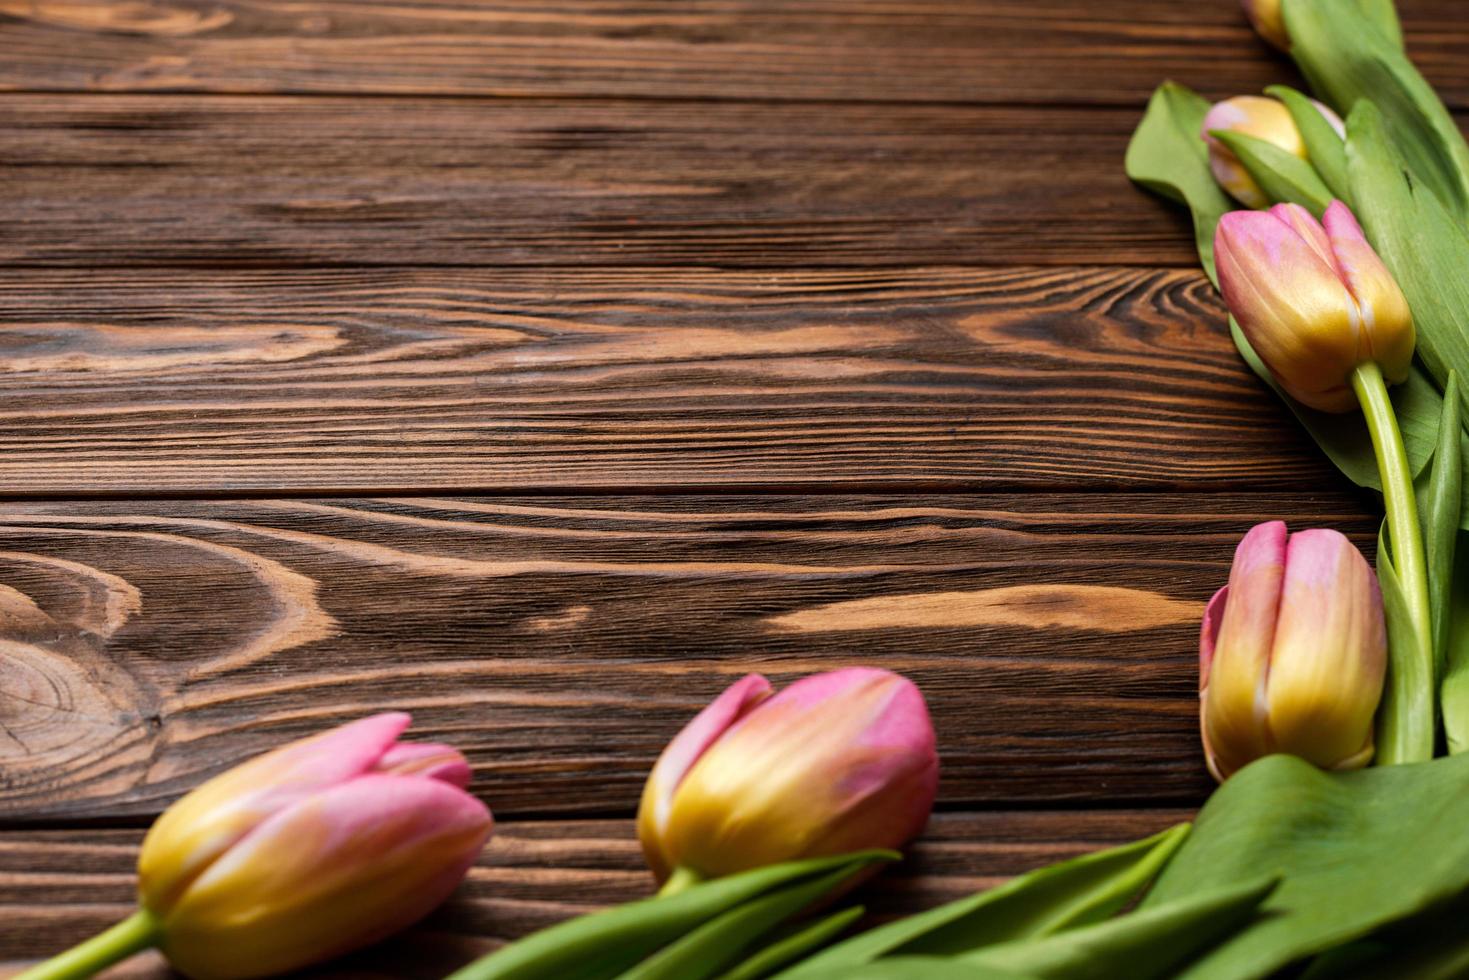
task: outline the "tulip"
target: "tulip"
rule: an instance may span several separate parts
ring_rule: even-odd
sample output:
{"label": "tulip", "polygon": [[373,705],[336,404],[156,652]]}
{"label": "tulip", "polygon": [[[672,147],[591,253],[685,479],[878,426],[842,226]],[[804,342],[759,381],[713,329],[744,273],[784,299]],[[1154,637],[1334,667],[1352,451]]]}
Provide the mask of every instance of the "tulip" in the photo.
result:
{"label": "tulip", "polygon": [[140,910],[126,922],[17,979],[36,980],[85,976],[139,949],[157,945],[177,970],[201,980],[257,977],[294,970],[372,943],[422,918],[453,891],[489,838],[493,821],[488,808],[464,791],[471,773],[463,757],[449,746],[397,742],[411,721],[407,714],[386,712],[274,750],[209,780],[164,811],[145,837],[139,859]]}
{"label": "tulip", "polygon": [[668,892],[705,878],[723,876],[779,862],[877,848],[897,849],[919,833],[928,818],[936,793],[938,769],[934,732],[923,697],[913,683],[886,670],[855,668],[805,677],[775,695],[766,678],[752,674],[737,682],[696,716],[665,749],[646,782],[638,816],[638,832],[647,861]]}
{"label": "tulip", "polygon": [[1320,223],[1300,205],[1281,204],[1267,212],[1232,212],[1220,219],[1214,243],[1220,291],[1246,339],[1282,390],[1305,405],[1326,412],[1347,412],[1360,405],[1376,456],[1391,537],[1391,556],[1403,596],[1410,639],[1394,644],[1395,704],[1379,758],[1390,763],[1428,760],[1433,753],[1433,646],[1427,569],[1413,478],[1387,385],[1408,379],[1415,346],[1415,333],[1408,301],[1347,207],[1339,201],[1329,204]]}
{"label": "tulip", "polygon": [[1416,341],[1411,313],[1401,289],[1365,237],[1352,212],[1338,200],[1328,207],[1321,223],[1300,205],[1281,204],[1266,212],[1232,212],[1222,217],[1216,233],[1215,252],[1221,292],[1244,334],[1282,388],[1303,404],[1328,412],[1349,412],[1359,403],[1351,379],[1358,366],[1375,362],[1389,381],[1398,384],[1408,377]]}
{"label": "tulip", "polygon": [[[1269,206],[1270,200],[1235,154],[1213,134],[1222,131],[1234,132],[1264,141],[1303,160],[1309,159],[1307,146],[1295,121],[1285,104],[1273,98],[1261,96],[1239,96],[1216,103],[1205,116],[1202,126],[1202,137],[1208,145],[1211,170],[1216,180],[1229,194],[1247,207],[1259,209]],[[1345,127],[1340,117],[1324,104],[1311,100],[1316,108],[1339,135],[1345,136]]]}
{"label": "tulip", "polygon": [[1202,737],[1209,770],[1221,782],[1254,759],[1275,753],[1291,753],[1327,770],[1363,768],[1374,754],[1374,717],[1385,683],[1387,639],[1382,600],[1375,574],[1357,549],[1340,532],[1317,528],[1289,535],[1283,522],[1260,523],[1244,537],[1237,549],[1228,584],[1215,595],[1206,609],[1200,640]]}
{"label": "tulip", "polygon": [[1245,13],[1255,31],[1266,41],[1281,51],[1289,51],[1291,46],[1289,36],[1284,23],[1281,7],[1281,0],[1242,0]]}

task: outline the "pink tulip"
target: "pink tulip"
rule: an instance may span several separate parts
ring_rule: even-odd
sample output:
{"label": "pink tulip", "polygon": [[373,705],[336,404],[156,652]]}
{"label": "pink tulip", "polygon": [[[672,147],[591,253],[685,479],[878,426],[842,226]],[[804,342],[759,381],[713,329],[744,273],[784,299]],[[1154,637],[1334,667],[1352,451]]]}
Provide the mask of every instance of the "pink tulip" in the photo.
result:
{"label": "pink tulip", "polygon": [[1221,782],[1252,760],[1274,753],[1294,754],[1324,769],[1352,769],[1367,765],[1374,753],[1374,717],[1385,681],[1387,641],[1382,602],[1376,577],[1358,550],[1340,532],[1316,528],[1288,535],[1286,525],[1279,521],[1257,525],[1238,545],[1228,584],[1208,603],[1201,632],[1201,727],[1208,768]]}
{"label": "pink tulip", "polygon": [[1407,379],[1416,342],[1409,304],[1395,280],[1370,245],[1350,210],[1339,201],[1329,206],[1321,223],[1300,205],[1281,204],[1267,212],[1231,212],[1219,221],[1214,249],[1221,292],[1242,331],[1281,387],[1303,404],[1328,412],[1346,412],[1359,404],[1350,379],[1360,364],[1375,363],[1389,383]]}
{"label": "pink tulip", "polygon": [[448,746],[397,742],[411,721],[407,714],[391,713],[369,717],[272,751],[215,777],[175,803],[155,823],[144,841],[139,863],[141,912],[154,920],[158,943],[175,967],[195,978],[243,978],[285,972],[364,946],[418,920],[443,901],[467,872],[492,831],[489,809],[464,791],[471,773],[462,755]]}
{"label": "pink tulip", "polygon": [[921,692],[907,679],[884,670],[856,668],[808,676],[775,695],[764,677],[749,674],[700,712],[666,748],[648,779],[638,816],[639,834],[647,860],[661,881],[679,868],[698,877],[720,876],[779,862],[873,848],[898,848],[918,834],[928,819],[936,793],[938,770],[934,731]]}

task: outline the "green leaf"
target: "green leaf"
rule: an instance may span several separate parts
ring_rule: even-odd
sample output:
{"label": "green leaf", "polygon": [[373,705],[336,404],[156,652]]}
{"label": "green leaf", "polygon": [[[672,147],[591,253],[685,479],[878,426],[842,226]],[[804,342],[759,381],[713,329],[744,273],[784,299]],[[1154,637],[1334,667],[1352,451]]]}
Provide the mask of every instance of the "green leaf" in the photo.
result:
{"label": "green leaf", "polygon": [[1442,676],[1448,648],[1455,552],[1462,513],[1463,471],[1462,443],[1464,436],[1460,422],[1457,372],[1451,371],[1444,395],[1444,407],[1439,429],[1439,441],[1425,486],[1417,493],[1426,548],[1437,675]]}
{"label": "green leaf", "polygon": [[1436,707],[1432,700],[1434,659],[1433,651],[1421,648],[1412,617],[1411,606],[1391,557],[1388,523],[1384,521],[1380,528],[1376,566],[1388,636],[1389,658],[1383,698],[1377,718],[1376,743],[1376,762],[1381,765],[1394,765],[1402,762],[1433,758],[1435,726],[1425,719],[1432,719]]}
{"label": "green leaf", "polygon": [[1462,927],[1469,914],[1469,899],[1461,896],[1419,915],[1384,928],[1369,940],[1333,951],[1318,958],[1301,980],[1449,980],[1469,976],[1469,936]]}
{"label": "green leaf", "polygon": [[1213,255],[1214,234],[1219,217],[1237,207],[1218,186],[1209,169],[1207,147],[1202,138],[1202,123],[1211,103],[1186,87],[1166,81],[1154,93],[1127,150],[1125,165],[1127,175],[1135,182],[1190,209],[1194,223],[1197,249],[1206,272],[1217,287]]}
{"label": "green leaf", "polygon": [[1469,147],[1450,113],[1401,48],[1401,42],[1384,31],[1379,11],[1338,0],[1283,0],[1282,13],[1292,46],[1291,54],[1314,90],[1344,115],[1361,100],[1371,99],[1383,108],[1391,137],[1400,147],[1412,172],[1437,194],[1459,222],[1469,217]]}
{"label": "green leaf", "polygon": [[774,942],[722,976],[719,980],[760,980],[795,962],[839,935],[861,918],[866,910],[861,906],[854,906],[806,925],[789,935]]}
{"label": "green leaf", "polygon": [[901,957],[879,960],[866,965],[825,970],[813,975],[813,980],[1039,980],[1039,978],[957,960],[934,957]]}
{"label": "green leaf", "polygon": [[449,980],[609,980],[635,965],[653,953],[714,918],[771,891],[814,876],[853,871],[880,861],[896,860],[900,855],[889,851],[870,851],[853,854],[785,863],[703,883],[673,895],[648,899],[573,919],[541,931],[497,951],[455,972]]}
{"label": "green leaf", "polygon": [[1231,885],[1134,912],[1106,922],[1066,931],[1049,937],[989,947],[963,956],[967,961],[1033,975],[1049,980],[1109,980],[1123,976],[1133,980],[1161,980],[1175,975],[1176,970],[1236,932],[1255,917],[1257,909],[1278,883],[1272,878],[1239,885]]}
{"label": "green leaf", "polygon": [[1457,547],[1453,585],[1450,591],[1449,615],[1450,623],[1444,676],[1441,684],[1440,697],[1443,721],[1450,753],[1456,755],[1469,751],[1469,531],[1460,531]]}
{"label": "green leaf", "polygon": [[1350,203],[1350,192],[1347,177],[1347,166],[1343,138],[1326,119],[1313,101],[1306,95],[1288,86],[1278,85],[1266,88],[1266,93],[1281,101],[1289,111],[1304,142],[1311,165],[1334,196]]}
{"label": "green leaf", "polygon": [[737,961],[748,946],[790,918],[808,909],[866,867],[866,861],[842,866],[829,874],[792,884],[744,903],[703,924],[621,975],[619,980],[706,980]]}
{"label": "green leaf", "polygon": [[1419,764],[1372,768],[1350,773],[1326,773],[1297,758],[1278,754],[1251,764],[1217,790],[1201,812],[1195,830],[1139,907],[1145,909],[1221,887],[1251,881],[1263,871],[1281,875],[1282,884],[1262,905],[1265,915],[1178,975],[1187,980],[1237,980],[1269,976],[1278,969],[1365,936],[1391,922],[1401,921],[1465,890],[1469,876],[1469,755]]}
{"label": "green leaf", "polygon": [[806,979],[831,969],[852,967],[889,955],[950,955],[1001,942],[1049,935],[1076,926],[1100,921],[1116,913],[1143,890],[1179,848],[1189,832],[1189,825],[1183,824],[1141,841],[1074,859],[1028,873],[995,888],[868,931],[828,949],[781,975],[782,980]]}
{"label": "green leaf", "polygon": [[[1435,194],[1417,182],[1418,171],[1405,169],[1386,133],[1382,114],[1374,103],[1363,99],[1349,115],[1347,148],[1348,172],[1358,216],[1369,239],[1399,283],[1410,304],[1416,329],[1418,354],[1437,383],[1446,386],[1450,370],[1469,378],[1469,275],[1469,237]],[[1469,386],[1460,386],[1461,406],[1469,399]]]}
{"label": "green leaf", "polygon": [[1401,26],[1393,0],[1355,0],[1356,5],[1363,15],[1398,50],[1404,50],[1404,39]]}
{"label": "green leaf", "polygon": [[1213,130],[1210,134],[1232,151],[1269,199],[1276,203],[1296,203],[1306,208],[1319,218],[1333,199],[1333,194],[1310,163],[1266,141],[1241,133],[1225,130]]}

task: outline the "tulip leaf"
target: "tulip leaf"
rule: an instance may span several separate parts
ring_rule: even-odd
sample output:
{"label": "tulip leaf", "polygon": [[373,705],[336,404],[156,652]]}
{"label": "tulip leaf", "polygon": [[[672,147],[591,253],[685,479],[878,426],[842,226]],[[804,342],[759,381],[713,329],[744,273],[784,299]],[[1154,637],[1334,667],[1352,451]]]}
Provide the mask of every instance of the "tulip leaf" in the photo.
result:
{"label": "tulip leaf", "polygon": [[[1200,131],[1210,103],[1187,88],[1170,82],[1159,87],[1129,145],[1126,166],[1129,178],[1162,196],[1187,205],[1194,219],[1197,247],[1206,273],[1217,283],[1213,260],[1213,239],[1219,218],[1236,207],[1215,182],[1209,168],[1207,150]],[[1231,318],[1231,336],[1245,361],[1280,397],[1337,468],[1356,485],[1380,491],[1380,476],[1369,434],[1361,417],[1354,413],[1335,415],[1312,410],[1291,398],[1276,386],[1269,372]],[[1410,463],[1415,474],[1427,464],[1435,446],[1441,403],[1437,387],[1415,366],[1407,382],[1394,388],[1392,396]]]}
{"label": "tulip leaf", "polygon": [[1025,975],[961,960],[936,957],[900,957],[878,960],[866,965],[826,969],[812,975],[813,980],[1041,980],[1033,975]]}
{"label": "tulip leaf", "polygon": [[1282,102],[1289,111],[1306,147],[1310,163],[1332,195],[1351,204],[1343,135],[1337,131],[1308,96],[1288,86],[1277,85],[1266,88],[1266,93]]}
{"label": "tulip leaf", "polygon": [[792,883],[840,871],[847,874],[881,861],[895,860],[901,855],[888,851],[868,851],[854,854],[783,863],[707,882],[669,896],[651,898],[569,920],[522,939],[460,969],[449,980],[610,980],[703,924],[762,895]]}
{"label": "tulip leaf", "polygon": [[1457,545],[1453,586],[1450,591],[1448,640],[1444,674],[1440,693],[1442,714],[1450,754],[1469,753],[1469,531],[1461,531]]}
{"label": "tulip leaf", "polygon": [[1210,134],[1233,153],[1269,199],[1277,203],[1294,203],[1306,208],[1319,218],[1333,200],[1333,195],[1311,163],[1264,140],[1242,133],[1226,130],[1214,130]]}
{"label": "tulip leaf", "polygon": [[1469,914],[1469,897],[1461,896],[1419,915],[1384,928],[1369,940],[1339,948],[1317,958],[1301,980],[1447,980],[1469,976],[1469,937],[1461,926]]}
{"label": "tulip leaf", "polygon": [[1135,182],[1190,209],[1194,223],[1197,249],[1206,272],[1217,287],[1213,255],[1215,228],[1221,216],[1237,207],[1216,183],[1209,168],[1207,147],[1202,138],[1202,124],[1211,104],[1192,90],[1172,82],[1165,82],[1153,94],[1145,114],[1128,147],[1125,165],[1127,175]]}
{"label": "tulip leaf", "polygon": [[1417,493],[1426,548],[1437,676],[1442,676],[1448,648],[1455,552],[1462,515],[1463,485],[1463,464],[1462,445],[1465,435],[1461,428],[1457,372],[1451,370],[1445,390],[1443,412],[1439,428],[1439,442],[1426,480]]}
{"label": "tulip leaf", "polygon": [[1221,887],[1140,910],[1108,921],[1043,938],[1002,944],[964,955],[964,960],[1032,975],[1048,980],[1105,980],[1122,976],[1134,980],[1161,980],[1174,976],[1179,968],[1232,935],[1256,917],[1256,911],[1277,885],[1277,879],[1271,878]]}
{"label": "tulip leaf", "polygon": [[1216,791],[1200,813],[1195,830],[1139,906],[1143,910],[1225,886],[1251,881],[1265,869],[1283,881],[1261,907],[1266,914],[1177,975],[1188,980],[1237,980],[1270,976],[1276,971],[1420,913],[1466,890],[1469,876],[1469,755],[1418,764],[1372,768],[1350,773],[1325,773],[1298,758],[1277,754],[1248,765]]}
{"label": "tulip leaf", "polygon": [[1404,52],[1399,41],[1382,29],[1381,20],[1358,4],[1338,0],[1282,0],[1282,16],[1292,43],[1291,54],[1317,94],[1345,115],[1361,100],[1374,100],[1384,109],[1388,134],[1401,149],[1411,171],[1440,198],[1460,223],[1469,217],[1469,148],[1452,116]]}
{"label": "tulip leaf", "polygon": [[852,862],[824,875],[792,884],[739,905],[699,926],[639,964],[619,975],[619,980],[705,980],[716,975],[736,961],[748,946],[790,918],[808,909],[866,867],[867,862]]}
{"label": "tulip leaf", "polygon": [[1189,832],[1189,825],[1182,824],[1143,840],[1102,852],[1087,855],[1034,871],[987,891],[872,929],[826,950],[781,975],[782,980],[805,980],[831,969],[854,967],[886,956],[952,955],[1003,942],[1046,936],[1079,925],[1100,921],[1116,913],[1145,889],[1180,846]]}
{"label": "tulip leaf", "polygon": [[853,906],[799,928],[789,935],[774,942],[722,976],[718,980],[760,980],[801,959],[839,935],[861,918],[865,911],[863,906]]}
{"label": "tulip leaf", "polygon": [[[1438,384],[1446,386],[1450,370],[1469,378],[1469,278],[1463,274],[1469,267],[1469,236],[1432,190],[1420,183],[1418,170],[1406,167],[1389,138],[1381,110],[1365,99],[1357,104],[1348,118],[1347,158],[1350,182],[1358,216],[1369,239],[1399,283],[1410,304],[1414,319],[1419,355]],[[1469,386],[1460,386],[1461,406],[1469,400]]]}
{"label": "tulip leaf", "polygon": [[1383,696],[1377,719],[1376,740],[1376,762],[1381,765],[1394,765],[1407,761],[1419,761],[1433,758],[1436,727],[1432,720],[1435,712],[1434,654],[1431,649],[1422,649],[1408,599],[1392,559],[1388,523],[1384,519],[1379,535],[1376,567],[1387,631],[1389,655]]}

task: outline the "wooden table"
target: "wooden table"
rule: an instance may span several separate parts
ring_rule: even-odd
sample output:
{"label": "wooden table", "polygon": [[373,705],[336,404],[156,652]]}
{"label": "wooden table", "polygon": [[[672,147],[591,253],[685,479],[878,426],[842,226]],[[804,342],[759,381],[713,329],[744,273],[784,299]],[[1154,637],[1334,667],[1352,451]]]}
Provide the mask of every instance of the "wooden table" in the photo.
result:
{"label": "wooden table", "polygon": [[[650,891],[629,822],[649,763],[686,718],[739,674],[759,670],[777,681],[854,662],[902,670],[928,692],[944,751],[941,811],[909,861],[868,891],[880,915],[927,907],[1027,869],[1185,819],[1210,791],[1196,737],[1196,623],[1243,530],[1267,517],[1345,529],[1370,548],[1376,506],[1338,478],[1236,357],[1181,216],[1127,184],[1121,156],[1149,90],[1169,76],[1221,97],[1294,76],[1252,37],[1231,0],[816,0],[313,2],[262,0],[0,0],[0,959],[14,968],[101,929],[130,908],[134,851],[148,820],[199,780],[273,744],[383,707],[413,711],[418,734],[464,747],[500,830],[460,896],[410,936],[350,961],[336,973],[427,977],[562,917]],[[1469,33],[1457,0],[1403,2],[1411,49],[1454,106],[1469,108]],[[147,957],[122,972],[161,973]]]}

